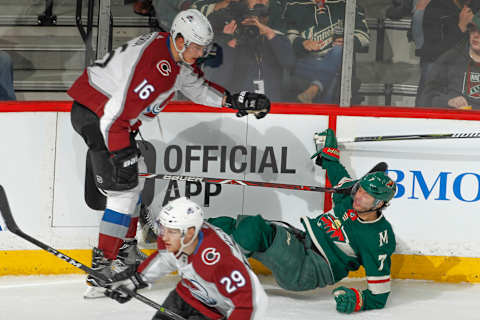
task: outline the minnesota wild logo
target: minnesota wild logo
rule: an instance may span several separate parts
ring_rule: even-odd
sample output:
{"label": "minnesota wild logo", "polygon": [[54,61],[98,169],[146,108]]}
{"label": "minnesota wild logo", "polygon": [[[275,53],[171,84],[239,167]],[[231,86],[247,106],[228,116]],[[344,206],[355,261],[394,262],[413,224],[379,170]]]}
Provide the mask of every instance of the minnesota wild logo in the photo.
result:
{"label": "minnesota wild logo", "polygon": [[464,90],[467,96],[468,96],[475,99],[479,99],[480,97],[480,73],[476,72],[469,72],[468,74],[467,72],[466,86],[464,83]]}
{"label": "minnesota wild logo", "polygon": [[324,214],[319,219],[317,223],[317,225],[321,226],[330,237],[331,238],[337,241],[344,242],[345,242],[345,237],[342,229],[342,225],[341,221],[336,218],[336,217],[332,215]]}

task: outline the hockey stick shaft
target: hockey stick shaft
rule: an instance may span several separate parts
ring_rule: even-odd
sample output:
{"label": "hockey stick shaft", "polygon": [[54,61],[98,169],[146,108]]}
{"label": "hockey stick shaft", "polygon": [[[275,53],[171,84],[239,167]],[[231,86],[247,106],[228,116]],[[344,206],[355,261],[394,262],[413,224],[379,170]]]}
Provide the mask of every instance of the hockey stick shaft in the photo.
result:
{"label": "hockey stick shaft", "polygon": [[339,143],[369,142],[390,141],[413,140],[436,139],[452,139],[475,138],[480,138],[480,132],[471,132],[469,133],[454,133],[432,134],[420,134],[398,135],[376,136],[372,136],[356,137],[351,140],[339,140]]}
{"label": "hockey stick shaft", "polygon": [[289,184],[278,183],[264,182],[244,180],[234,179],[214,178],[193,176],[177,175],[162,174],[152,173],[139,173],[139,177],[142,177],[148,179],[173,180],[185,182],[193,182],[219,184],[226,184],[247,186],[251,186],[272,188],[276,188],[294,190],[308,191],[321,192],[327,192],[334,193],[339,191],[335,188],[331,188],[316,186],[312,186]]}
{"label": "hockey stick shaft", "polygon": [[[4,187],[0,185],[0,214],[4,221],[7,229],[8,230],[18,236],[52,254],[75,267],[80,269],[105,283],[110,282],[110,279],[108,279],[101,273],[66,255],[62,253],[50,246],[32,237],[21,230],[16,223],[11,212]],[[160,305],[146,297],[124,287],[119,287],[118,289],[125,293],[166,314],[173,320],[185,320],[184,318],[164,308]]]}

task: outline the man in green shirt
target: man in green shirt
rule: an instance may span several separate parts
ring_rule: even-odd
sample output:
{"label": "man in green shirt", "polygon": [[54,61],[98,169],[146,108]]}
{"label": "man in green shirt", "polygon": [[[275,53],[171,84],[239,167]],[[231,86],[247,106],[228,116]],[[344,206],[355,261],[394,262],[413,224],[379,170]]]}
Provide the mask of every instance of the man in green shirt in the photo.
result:
{"label": "man in green shirt", "polygon": [[[337,103],[339,96],[337,89],[342,62],[344,42],[344,31],[346,0],[287,0],[284,13],[288,36],[291,41],[297,57],[297,62],[293,74],[296,82],[307,81],[310,86],[296,97],[300,102],[307,103]],[[354,52],[368,52],[370,40],[369,31],[365,18],[364,10],[357,5],[355,16],[354,37]]]}
{"label": "man in green shirt", "polygon": [[390,277],[391,257],[396,245],[394,233],[390,224],[383,215],[382,211],[393,197],[396,191],[396,184],[382,171],[370,172],[358,180],[352,180],[345,168],[339,162],[339,153],[334,132],[328,129],[318,135],[325,138],[325,146],[311,158],[316,157],[316,164],[327,170],[327,175],[339,192],[333,194],[334,209],[313,218],[301,217],[301,223],[306,231],[299,230],[287,224],[265,220],[262,216],[239,215],[236,219],[229,217],[212,218],[207,221],[219,227],[226,232],[252,257],[258,260],[271,270],[278,284],[285,289],[295,291],[303,291],[334,284],[347,276],[349,271],[358,270],[361,265],[365,268],[368,288],[362,291],[354,288],[338,287],[334,292],[338,312],[349,313],[364,310],[384,308],[390,292]]}

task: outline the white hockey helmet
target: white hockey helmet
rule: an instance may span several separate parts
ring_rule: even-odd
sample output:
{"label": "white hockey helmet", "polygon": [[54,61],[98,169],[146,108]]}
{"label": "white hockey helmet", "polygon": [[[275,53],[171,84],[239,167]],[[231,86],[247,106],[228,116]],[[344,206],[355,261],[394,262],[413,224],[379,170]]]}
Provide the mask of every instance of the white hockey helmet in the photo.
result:
{"label": "white hockey helmet", "polygon": [[[183,61],[183,53],[186,47],[193,43],[203,46],[205,46],[204,55],[205,57],[210,50],[213,42],[214,34],[210,23],[206,17],[201,12],[196,9],[188,9],[178,13],[172,23],[170,33],[172,37],[175,48],[179,53]],[[179,50],[176,45],[175,40],[179,34],[184,38],[185,44],[183,49]]]}
{"label": "white hockey helmet", "polygon": [[[168,228],[181,230],[182,245],[186,246],[193,242],[197,236],[204,221],[204,213],[202,208],[194,202],[185,197],[181,197],[171,201],[162,208],[156,220],[156,224],[159,231],[162,226]],[[187,230],[192,227],[196,228],[194,236],[190,242],[186,244],[183,243],[183,239],[187,232]]]}

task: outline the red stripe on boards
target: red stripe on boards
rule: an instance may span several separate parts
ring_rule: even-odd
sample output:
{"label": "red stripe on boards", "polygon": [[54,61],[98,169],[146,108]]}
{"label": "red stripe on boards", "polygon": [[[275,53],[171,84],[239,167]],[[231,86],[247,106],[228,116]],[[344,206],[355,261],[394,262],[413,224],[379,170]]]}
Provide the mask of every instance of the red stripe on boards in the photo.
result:
{"label": "red stripe on boards", "polygon": [[[449,119],[468,120],[480,120],[480,111],[468,110],[436,109],[432,109],[397,107],[364,106],[341,107],[334,105],[304,104],[282,103],[273,103],[271,113],[276,114],[295,114],[318,115],[341,116],[376,117],[401,118]],[[0,112],[69,112],[73,101],[4,101],[0,103]],[[234,113],[235,110],[224,108],[214,108],[203,106],[199,106],[187,101],[173,101],[167,106],[163,112],[189,112],[230,113]]]}

